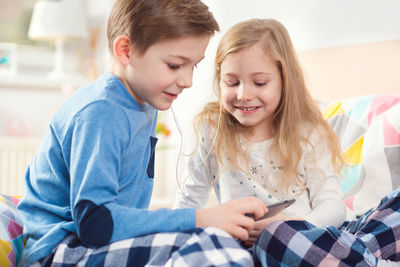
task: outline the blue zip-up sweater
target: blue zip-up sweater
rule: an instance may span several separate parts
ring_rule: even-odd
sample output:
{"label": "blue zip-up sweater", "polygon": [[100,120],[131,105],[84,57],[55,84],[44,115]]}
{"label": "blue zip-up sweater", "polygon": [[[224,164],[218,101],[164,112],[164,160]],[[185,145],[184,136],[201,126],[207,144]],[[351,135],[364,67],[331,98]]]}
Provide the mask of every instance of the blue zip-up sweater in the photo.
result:
{"label": "blue zip-up sweater", "polygon": [[157,115],[157,110],[148,104],[144,106],[136,102],[116,76],[107,72],[95,82],[79,90],[70,96],[53,118],[47,131],[36,153],[27,170],[25,182],[25,193],[18,207],[23,219],[26,244],[20,264],[25,267],[46,256],[70,233],[76,233],[84,244],[91,247],[99,247],[116,241],[157,232],[182,231],[195,227],[195,209],[172,210],[164,209],[149,212],[148,207],[152,193],[154,172],[154,157],[156,141],[155,134]]}

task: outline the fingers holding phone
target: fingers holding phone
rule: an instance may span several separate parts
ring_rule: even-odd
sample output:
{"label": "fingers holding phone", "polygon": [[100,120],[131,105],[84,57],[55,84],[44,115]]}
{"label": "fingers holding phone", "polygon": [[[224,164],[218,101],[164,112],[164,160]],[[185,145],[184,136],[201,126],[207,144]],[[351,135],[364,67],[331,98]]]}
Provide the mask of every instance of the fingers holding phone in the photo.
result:
{"label": "fingers holding phone", "polygon": [[288,199],[290,200],[286,200],[270,205],[267,206],[268,210],[268,212],[263,215],[263,216],[256,219],[258,222],[258,220],[262,220],[267,218],[272,217],[280,213],[285,209],[291,205],[295,202],[295,199]]}
{"label": "fingers holding phone", "polygon": [[254,219],[244,215],[247,214],[254,214],[257,218],[262,216],[268,211],[263,202],[255,197],[246,197],[246,198],[230,200],[215,207],[196,210],[196,227],[206,227],[210,226],[217,227],[227,232],[237,239],[247,240],[249,231],[254,228]]}

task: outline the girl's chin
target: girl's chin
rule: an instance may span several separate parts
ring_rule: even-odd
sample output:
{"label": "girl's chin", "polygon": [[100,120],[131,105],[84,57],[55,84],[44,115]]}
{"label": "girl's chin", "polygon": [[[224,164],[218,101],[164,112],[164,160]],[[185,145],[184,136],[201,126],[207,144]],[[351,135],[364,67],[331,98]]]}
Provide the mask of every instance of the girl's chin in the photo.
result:
{"label": "girl's chin", "polygon": [[244,120],[239,118],[239,120],[236,116],[236,118],[240,124],[247,127],[251,127],[254,126],[254,123],[248,120]]}

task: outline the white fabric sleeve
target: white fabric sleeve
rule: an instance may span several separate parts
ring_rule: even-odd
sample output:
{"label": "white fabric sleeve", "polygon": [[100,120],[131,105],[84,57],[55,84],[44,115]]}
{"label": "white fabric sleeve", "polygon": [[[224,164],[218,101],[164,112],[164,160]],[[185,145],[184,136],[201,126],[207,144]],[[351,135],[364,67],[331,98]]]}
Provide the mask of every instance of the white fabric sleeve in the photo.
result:
{"label": "white fabric sleeve", "polygon": [[308,146],[304,160],[304,166],[306,177],[306,185],[309,195],[312,212],[302,217],[316,226],[328,226],[332,225],[338,227],[342,225],[346,217],[346,210],[342,191],[339,178],[334,172],[331,160],[331,153],[326,145],[326,142],[319,135],[314,133],[311,138],[312,146]]}
{"label": "white fabric sleeve", "polygon": [[388,260],[378,259],[378,262],[377,267],[398,267],[400,266],[400,262],[396,262]]}
{"label": "white fabric sleeve", "polygon": [[185,159],[185,169],[181,180],[181,184],[177,191],[174,205],[173,208],[204,208],[207,204],[212,187],[212,183],[211,179],[212,175],[215,171],[216,163],[215,165],[216,157],[213,155],[209,155],[209,151],[211,148],[211,142],[210,137],[206,138],[208,132],[210,132],[200,128],[200,142],[194,154]]}

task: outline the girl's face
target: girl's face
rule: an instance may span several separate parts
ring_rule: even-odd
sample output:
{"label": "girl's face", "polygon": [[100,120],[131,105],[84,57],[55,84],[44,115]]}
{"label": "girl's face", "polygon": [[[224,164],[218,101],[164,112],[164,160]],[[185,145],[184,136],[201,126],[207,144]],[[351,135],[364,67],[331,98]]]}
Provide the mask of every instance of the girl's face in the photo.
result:
{"label": "girl's face", "polygon": [[220,67],[221,71],[220,83],[222,103],[225,109],[231,114],[243,125],[251,128],[251,135],[250,140],[257,142],[272,137],[272,125],[274,113],[280,102],[282,91],[282,85],[281,74],[276,63],[270,55],[264,51],[261,43],[257,43],[238,52],[227,56],[222,63]]}

